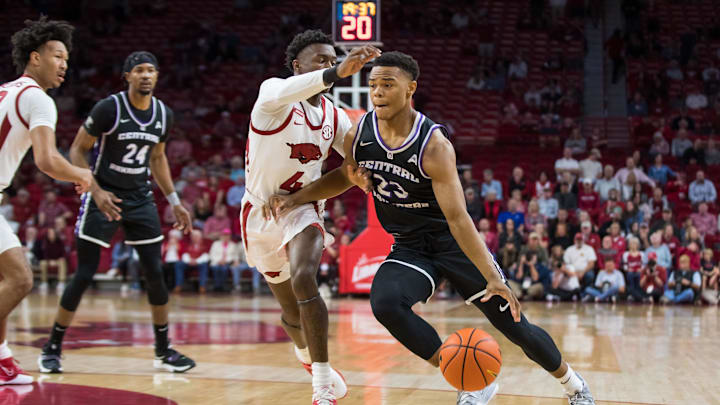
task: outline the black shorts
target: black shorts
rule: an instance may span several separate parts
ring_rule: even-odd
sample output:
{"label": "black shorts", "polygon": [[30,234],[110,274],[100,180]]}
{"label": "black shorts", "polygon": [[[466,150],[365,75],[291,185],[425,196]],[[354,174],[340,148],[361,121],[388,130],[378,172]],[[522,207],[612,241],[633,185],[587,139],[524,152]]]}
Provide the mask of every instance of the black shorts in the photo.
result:
{"label": "black shorts", "polygon": [[[480,298],[487,285],[487,281],[479,270],[465,254],[461,249],[451,234],[447,233],[421,234],[406,240],[397,238],[392,250],[381,266],[393,265],[401,265],[411,272],[419,272],[426,277],[431,287],[430,293],[424,301],[429,301],[442,280],[446,279],[461,296],[466,300],[470,299],[474,300]],[[503,280],[507,279],[499,266],[495,261],[494,265]]]}
{"label": "black shorts", "polygon": [[117,204],[121,209],[122,220],[116,221],[109,221],[96,205],[89,192],[82,195],[80,211],[76,225],[75,233],[78,238],[92,242],[104,247],[109,248],[112,239],[118,228],[122,225],[125,235],[125,240],[128,245],[137,245],[157,243],[163,240],[162,226],[152,191],[146,189],[135,191],[111,191],[123,201]]}

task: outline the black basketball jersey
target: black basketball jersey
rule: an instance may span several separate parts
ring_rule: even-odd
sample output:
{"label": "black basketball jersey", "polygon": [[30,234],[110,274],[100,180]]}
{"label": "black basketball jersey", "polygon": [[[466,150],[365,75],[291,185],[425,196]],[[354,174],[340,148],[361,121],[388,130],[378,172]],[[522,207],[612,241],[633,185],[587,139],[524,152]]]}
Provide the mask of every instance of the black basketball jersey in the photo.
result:
{"label": "black basketball jersey", "polygon": [[95,145],[91,165],[96,180],[101,187],[116,190],[135,190],[149,188],[150,184],[149,177],[150,172],[149,163],[153,148],[159,143],[166,141],[171,111],[159,99],[152,97],[150,109],[143,111],[138,110],[131,105],[126,92],[120,92],[98,102],[83,125],[90,134],[99,138]]}
{"label": "black basketball jersey", "polygon": [[397,238],[415,236],[419,233],[445,231],[449,230],[447,222],[434,195],[430,179],[422,169],[422,160],[423,152],[434,130],[443,127],[435,123],[421,113],[417,113],[414,124],[406,140],[400,147],[392,149],[385,145],[379,133],[375,111],[363,115],[353,142],[353,156],[358,165],[372,172],[374,202],[379,221],[385,230]]}

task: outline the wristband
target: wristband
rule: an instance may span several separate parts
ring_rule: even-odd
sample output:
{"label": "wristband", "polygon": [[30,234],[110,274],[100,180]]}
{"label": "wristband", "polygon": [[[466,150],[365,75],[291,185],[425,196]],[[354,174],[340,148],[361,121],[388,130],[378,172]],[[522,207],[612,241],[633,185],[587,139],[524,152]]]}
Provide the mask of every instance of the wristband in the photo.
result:
{"label": "wristband", "polygon": [[173,192],[167,195],[166,196],[167,201],[169,202],[172,207],[176,206],[181,205],[181,202],[177,192],[173,191]]}
{"label": "wristband", "polygon": [[328,86],[342,79],[338,74],[337,71],[337,66],[333,66],[332,68],[325,69],[323,73],[323,82]]}

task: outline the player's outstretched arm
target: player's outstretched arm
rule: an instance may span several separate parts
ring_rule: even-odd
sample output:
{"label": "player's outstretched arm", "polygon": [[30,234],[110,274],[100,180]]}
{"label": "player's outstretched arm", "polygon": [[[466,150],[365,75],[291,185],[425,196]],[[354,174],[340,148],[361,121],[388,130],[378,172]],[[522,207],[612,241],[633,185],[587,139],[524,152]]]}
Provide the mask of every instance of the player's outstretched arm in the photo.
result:
{"label": "player's outstretched arm", "polygon": [[[121,208],[114,204],[123,201],[112,193],[104,190],[99,187],[93,176],[89,190],[93,199],[100,210],[109,221],[117,220],[121,220]],[[89,168],[89,164],[87,160],[87,154],[93,147],[97,138],[89,134],[85,128],[81,126],[70,148],[70,159],[75,166],[85,168]]]}
{"label": "player's outstretched arm", "polygon": [[152,174],[156,182],[172,207],[176,220],[173,228],[183,231],[187,234],[192,228],[190,214],[181,203],[179,198],[175,190],[169,166],[165,152],[166,142],[159,142],[152,150],[149,163]]}
{"label": "player's outstretched arm", "polygon": [[268,220],[271,216],[276,218],[297,206],[311,202],[332,198],[343,193],[356,184],[367,193],[372,189],[372,182],[369,171],[358,166],[353,157],[352,146],[358,124],[356,124],[344,135],[343,148],[345,157],[341,166],[327,173],[316,181],[290,195],[271,195],[265,210],[265,215]]}
{"label": "player's outstretched arm", "polygon": [[30,132],[30,135],[33,148],[33,154],[36,165],[42,171],[51,177],[58,180],[72,182],[76,184],[76,192],[83,193],[89,190],[92,180],[92,174],[89,169],[74,166],[67,161],[58,151],[56,147],[56,138],[53,129],[44,125],[34,127]]}
{"label": "player's outstretched arm", "polygon": [[486,302],[494,295],[498,295],[504,298],[510,305],[512,315],[516,322],[520,321],[521,308],[519,302],[510,289],[505,284],[488,249],[476,229],[471,218],[467,212],[464,195],[457,172],[455,152],[449,140],[444,136],[440,130],[435,130],[432,137],[427,146],[421,163],[425,171],[432,180],[432,185],[435,197],[449,225],[450,231],[462,250],[479,270],[487,281],[486,293],[480,301]]}

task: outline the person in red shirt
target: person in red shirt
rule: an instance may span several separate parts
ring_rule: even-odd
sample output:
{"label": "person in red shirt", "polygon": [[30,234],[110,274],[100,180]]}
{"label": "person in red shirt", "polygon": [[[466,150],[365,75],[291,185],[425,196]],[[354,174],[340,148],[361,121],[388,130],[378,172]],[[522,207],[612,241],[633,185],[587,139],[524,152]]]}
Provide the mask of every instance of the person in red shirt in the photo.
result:
{"label": "person in red shirt", "polygon": [[610,220],[613,215],[614,211],[616,207],[620,207],[622,213],[625,209],[625,205],[619,198],[619,191],[615,189],[611,189],[608,194],[608,200],[600,207],[598,217],[598,223],[602,224]]}
{"label": "person in red shirt", "polygon": [[673,258],[677,257],[678,250],[681,246],[679,239],[675,235],[674,228],[671,224],[667,224],[664,229],[663,236],[663,243],[667,245],[670,251]]}
{"label": "person in red shirt", "polygon": [[498,250],[498,243],[499,243],[497,234],[491,230],[490,221],[484,218],[478,222],[479,232],[483,237],[486,244],[491,253],[496,253]]}
{"label": "person in red shirt", "polygon": [[611,37],[605,42],[604,47],[607,51],[608,55],[612,61],[613,66],[612,79],[612,83],[615,84],[619,77],[621,71],[624,67],[625,63],[624,58],[624,48],[625,46],[621,30],[620,29],[616,29]]}
{"label": "person in red shirt", "polygon": [[209,250],[203,238],[201,230],[193,230],[191,233],[191,241],[185,250],[175,268],[175,284],[174,293],[180,293],[183,287],[185,270],[189,268],[197,268],[199,275],[199,292],[202,294],[206,292],[206,287],[209,265]]}
{"label": "person in red shirt", "polygon": [[26,189],[22,188],[18,192],[16,196],[10,200],[13,207],[13,216],[15,221],[22,225],[34,216],[37,211],[37,206],[30,198],[30,193]]}
{"label": "person in red shirt", "polygon": [[597,213],[600,208],[600,199],[599,195],[593,188],[592,180],[587,178],[582,181],[583,185],[579,193],[578,198],[578,209],[589,213],[591,217],[595,217]]}
{"label": "person in red shirt", "polygon": [[341,200],[337,199],[333,202],[332,216],[333,221],[334,225],[338,228],[338,233],[341,235],[347,233],[351,231],[353,225],[350,219],[345,212],[345,208]]}
{"label": "person in red shirt", "polygon": [[644,267],[641,274],[640,283],[641,288],[646,297],[645,301],[652,303],[662,297],[664,291],[664,287],[667,281],[667,269],[657,264],[657,255],[654,251],[647,254],[647,266]]}
{"label": "person in red shirt", "polygon": [[623,254],[626,250],[626,241],[624,237],[621,233],[621,226],[619,222],[615,221],[610,225],[609,230],[609,235],[612,239],[613,245],[618,251],[619,253]]}
{"label": "person in red shirt", "polygon": [[628,294],[629,292],[628,300],[636,300],[641,301],[643,298],[640,285],[640,279],[642,270],[646,263],[646,258],[643,252],[639,250],[640,248],[640,242],[638,238],[633,236],[629,241],[629,249],[623,255],[623,269],[626,275]]}
{"label": "person in red shirt", "polygon": [[615,261],[615,268],[621,269],[622,258],[622,254],[613,246],[612,237],[608,235],[602,239],[602,246],[597,250],[598,268],[605,268],[605,261],[610,260]]}
{"label": "person in red shirt", "polygon": [[581,225],[581,233],[583,237],[584,243],[592,247],[597,251],[601,246],[601,242],[600,238],[597,234],[593,233],[592,224],[588,221],[584,221]]}
{"label": "person in red shirt", "polygon": [[38,210],[38,225],[42,227],[51,226],[57,217],[63,217],[66,219],[72,216],[72,212],[61,202],[57,201],[57,191],[50,189],[45,192],[45,200],[40,203]]}
{"label": "person in red shirt", "polygon": [[[700,247],[696,242],[690,242],[687,246],[683,247],[679,247],[677,250],[678,254],[677,256],[678,258],[684,255],[688,256],[690,260],[690,264],[692,269],[700,269],[701,256]],[[676,265],[680,265],[677,262]]]}
{"label": "person in red shirt", "polygon": [[689,186],[686,181],[686,174],[682,171],[677,171],[677,177],[672,181],[667,183],[666,188],[666,193],[668,202],[674,206],[683,205],[689,204],[688,196]]}

